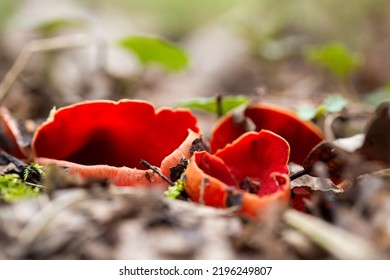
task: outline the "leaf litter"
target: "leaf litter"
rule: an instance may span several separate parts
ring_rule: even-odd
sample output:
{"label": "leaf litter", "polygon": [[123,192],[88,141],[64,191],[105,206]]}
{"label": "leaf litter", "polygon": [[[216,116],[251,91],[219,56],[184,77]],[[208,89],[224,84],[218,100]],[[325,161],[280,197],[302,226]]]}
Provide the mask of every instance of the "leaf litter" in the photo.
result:
{"label": "leaf litter", "polygon": [[[104,180],[87,180],[68,174],[66,169],[49,166],[46,170],[45,189],[37,199],[25,199],[15,203],[2,202],[0,214],[0,257],[6,259],[192,259],[335,259],[369,259],[388,258],[390,250],[390,223],[388,219],[390,186],[389,173],[383,166],[388,166],[387,157],[377,152],[378,144],[384,153],[388,152],[386,145],[381,143],[378,131],[387,132],[383,128],[387,123],[387,106],[374,116],[363,142],[361,136],[327,143],[343,151],[331,157],[340,158],[345,165],[345,173],[352,172],[356,179],[337,184],[330,179],[307,175],[292,181],[291,187],[307,187],[312,193],[312,198],[306,202],[307,213],[276,206],[270,209],[264,219],[254,220],[236,216],[233,209],[217,209],[192,203],[185,198],[173,200],[164,197],[165,188],[146,189],[142,188],[119,188]],[[328,169],[325,174],[333,174],[331,165],[326,160],[333,151],[319,145],[306,157],[312,162],[304,167],[313,166],[322,161]],[[351,166],[361,165],[374,161],[360,172],[351,170]],[[366,149],[364,143],[373,143]],[[184,161],[180,168],[185,169]],[[350,149],[343,149],[347,145]]]}
{"label": "leaf litter", "polygon": [[[339,186],[331,183],[318,183],[319,177],[294,182],[293,186],[306,186],[310,187],[314,197],[309,204],[310,214],[291,209],[286,210],[275,206],[263,220],[246,219],[235,215],[230,209],[217,209],[181,200],[166,199],[163,194],[165,188],[149,189],[137,188],[127,189],[119,188],[101,180],[87,180],[67,174],[66,170],[53,167],[48,168],[45,184],[49,190],[40,195],[38,199],[27,199],[14,203],[2,202],[0,214],[0,257],[4,259],[372,259],[389,258],[390,240],[389,200],[390,196],[390,173],[387,168],[359,175],[340,191]],[[319,214],[324,203],[324,194],[331,191],[336,207],[332,209],[334,217],[328,220]]]}
{"label": "leaf litter", "polygon": [[[389,105],[384,103],[377,111],[364,135],[364,141],[350,142],[343,146],[332,140],[324,141],[326,149],[314,149],[306,158],[308,163],[300,168],[314,172],[292,181],[294,188],[305,187],[312,197],[304,200],[305,209],[301,211],[277,206],[271,207],[260,221],[237,216],[234,208],[218,209],[193,203],[184,198],[174,200],[164,197],[165,187],[151,189],[141,188],[118,188],[106,180],[83,179],[68,173],[66,169],[60,169],[50,166],[46,169],[45,188],[36,199],[24,199],[14,204],[0,199],[0,258],[5,259],[369,259],[390,258],[390,241],[389,200],[390,196],[388,131]],[[344,124],[354,120],[352,115],[351,119],[346,118]],[[353,149],[346,148],[353,145]]]}

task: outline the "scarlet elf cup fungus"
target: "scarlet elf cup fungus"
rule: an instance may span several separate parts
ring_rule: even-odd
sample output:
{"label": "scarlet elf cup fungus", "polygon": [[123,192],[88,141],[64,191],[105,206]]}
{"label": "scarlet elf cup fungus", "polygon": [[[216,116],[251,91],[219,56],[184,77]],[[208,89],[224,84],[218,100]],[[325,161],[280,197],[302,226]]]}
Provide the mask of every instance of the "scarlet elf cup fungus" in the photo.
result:
{"label": "scarlet elf cup fungus", "polygon": [[12,116],[10,112],[4,107],[0,107],[0,148],[12,155],[18,158],[25,158],[26,149],[20,145],[19,140],[21,138],[20,135],[16,120]]}
{"label": "scarlet elf cup fungus", "polygon": [[252,104],[245,108],[241,116],[237,119],[234,113],[228,114],[219,121],[213,130],[210,141],[211,151],[216,152],[227,144],[230,143],[248,130],[246,123],[248,120],[255,125],[254,130],[259,131],[263,129],[269,130],[283,137],[290,144],[291,150],[290,160],[298,164],[302,164],[312,148],[324,139],[324,137],[318,128],[310,122],[300,120],[298,116],[288,109],[269,104]]}
{"label": "scarlet elf cup fungus", "polygon": [[158,168],[164,162],[163,173],[168,172],[170,167],[175,166],[183,156],[187,158],[191,156],[189,149],[193,141],[200,136],[200,130],[193,114],[188,109],[175,109],[163,108],[155,111],[153,105],[145,101],[123,100],[117,102],[101,100],[95,101],[86,101],[59,109],[43,124],[37,130],[32,141],[32,147],[36,163],[44,165],[52,163],[69,168],[71,172],[77,173],[85,177],[106,178],[111,180],[117,186],[148,185],[154,183],[166,184],[159,176],[143,166],[140,162],[142,158]]}
{"label": "scarlet elf cup fungus", "polygon": [[213,154],[204,151],[195,153],[191,158],[190,162],[185,171],[183,181],[186,192],[193,201],[207,205],[222,208],[237,206],[239,214],[254,218],[260,217],[262,213],[270,206],[277,203],[288,205],[290,197],[289,179],[288,175],[289,145],[283,138],[270,131],[263,130],[259,132],[247,132],[231,143]]}

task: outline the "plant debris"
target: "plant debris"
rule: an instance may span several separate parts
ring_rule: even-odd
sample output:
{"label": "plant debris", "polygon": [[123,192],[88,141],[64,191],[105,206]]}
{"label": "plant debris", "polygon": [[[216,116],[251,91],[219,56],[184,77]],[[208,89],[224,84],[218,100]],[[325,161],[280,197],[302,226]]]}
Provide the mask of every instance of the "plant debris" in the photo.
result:
{"label": "plant debris", "polygon": [[164,1],[164,5],[151,1],[112,1],[108,4],[98,0],[93,6],[73,1],[63,1],[52,7],[54,17],[42,18],[40,11],[48,7],[42,0],[16,4],[11,0],[2,0],[0,15],[0,259],[369,259],[390,259],[390,151],[389,54],[390,10],[386,1],[366,1],[334,12],[324,0],[302,0],[301,6],[311,9],[296,9],[296,3],[272,1],[215,1],[207,4],[208,9],[192,0],[184,5],[179,1]]}

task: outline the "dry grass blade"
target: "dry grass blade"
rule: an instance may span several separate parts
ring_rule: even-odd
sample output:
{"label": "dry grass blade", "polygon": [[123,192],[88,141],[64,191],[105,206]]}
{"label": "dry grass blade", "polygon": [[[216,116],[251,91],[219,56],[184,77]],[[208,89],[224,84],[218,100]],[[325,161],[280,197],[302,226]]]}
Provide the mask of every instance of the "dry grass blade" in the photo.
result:
{"label": "dry grass blade", "polygon": [[6,96],[9,90],[18,77],[23,71],[25,67],[34,53],[48,51],[86,46],[90,43],[91,39],[87,36],[82,34],[77,34],[73,35],[67,35],[44,39],[35,40],[28,43],[24,48],[11,68],[7,73],[4,78],[0,85],[0,104],[2,103]]}
{"label": "dry grass blade", "polygon": [[290,226],[296,229],[307,236],[318,245],[329,252],[335,257],[339,259],[353,259],[360,260],[379,259],[383,258],[379,252],[366,240],[356,235],[346,231],[338,227],[332,225],[313,216],[299,212],[295,210],[287,210],[283,217],[284,221]]}
{"label": "dry grass blade", "polygon": [[53,219],[63,210],[86,199],[87,194],[81,190],[80,191],[67,194],[45,205],[42,210],[35,214],[19,233],[18,238],[21,244],[27,246],[31,244],[39,235],[49,223]]}
{"label": "dry grass blade", "polygon": [[388,169],[383,169],[372,173],[371,175],[378,176],[384,178],[390,178],[390,168],[386,168]]}
{"label": "dry grass blade", "polygon": [[236,206],[224,209],[220,208],[216,208],[203,205],[194,203],[191,203],[187,201],[175,200],[168,199],[167,202],[172,207],[172,211],[178,213],[191,212],[192,215],[198,218],[211,218],[230,217],[234,217],[234,214],[240,209]]}

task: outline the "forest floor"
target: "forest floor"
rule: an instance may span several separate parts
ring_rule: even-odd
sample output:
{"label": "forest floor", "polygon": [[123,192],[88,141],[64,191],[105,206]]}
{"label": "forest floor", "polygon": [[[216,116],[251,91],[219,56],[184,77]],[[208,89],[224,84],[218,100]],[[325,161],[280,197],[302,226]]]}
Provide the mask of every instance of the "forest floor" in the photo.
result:
{"label": "forest floor", "polygon": [[[74,4],[65,9],[60,5],[52,12],[61,16],[61,9],[90,23],[94,27],[81,29],[72,22],[63,24],[64,32],[50,36],[31,11],[40,11],[44,7],[37,1],[30,1],[14,14],[14,20],[24,18],[29,26],[42,27],[15,32],[22,24],[4,30],[0,42],[0,82],[8,74],[27,44],[37,39],[57,37],[65,38],[65,43],[55,51],[40,50],[33,54],[20,73],[16,73],[12,85],[0,99],[1,106],[7,109],[18,122],[19,128],[27,131],[27,147],[38,125],[49,116],[50,110],[86,100],[120,100],[124,98],[149,101],[156,107],[175,107],[178,102],[191,98],[245,96],[253,103],[270,103],[298,112],[298,108],[318,109],[309,119],[316,124],[330,144],[341,138],[347,139],[345,150],[361,148],[352,136],[361,135],[370,140],[369,158],[381,162],[379,167],[359,158],[339,156],[347,162],[343,165],[343,181],[331,190],[317,181],[292,181],[291,186],[305,187],[314,193],[306,202],[306,211],[299,211],[290,206],[277,206],[269,209],[260,220],[241,217],[231,208],[218,209],[183,199],[169,199],[164,194],[166,188],[119,188],[106,180],[81,179],[53,168],[47,170],[42,188],[34,198],[9,201],[2,196],[0,200],[0,259],[390,259],[390,113],[388,80],[390,76],[389,55],[390,39],[385,36],[389,26],[386,12],[368,22],[372,44],[365,45],[361,52],[366,60],[345,74],[333,75],[331,66],[327,70],[309,63],[295,48],[302,47],[299,42],[299,31],[286,27],[277,34],[281,37],[262,45],[264,53],[272,43],[279,43],[280,58],[274,59],[254,53],[253,43],[231,31],[225,25],[215,21],[199,26],[178,40],[187,51],[192,62],[188,69],[178,73],[166,72],[158,68],[139,66],[132,57],[112,45],[112,37],[119,37],[138,27],[109,11],[103,15]],[[209,112],[193,110],[205,138],[209,139],[219,117]],[[324,100],[336,94],[345,104],[335,111],[324,109]],[[86,36],[80,41],[71,34],[81,31]],[[0,145],[10,137],[2,129]],[[344,55],[353,62],[353,53]]]}

